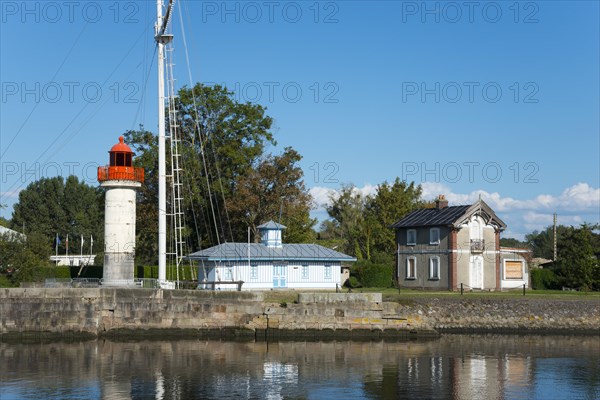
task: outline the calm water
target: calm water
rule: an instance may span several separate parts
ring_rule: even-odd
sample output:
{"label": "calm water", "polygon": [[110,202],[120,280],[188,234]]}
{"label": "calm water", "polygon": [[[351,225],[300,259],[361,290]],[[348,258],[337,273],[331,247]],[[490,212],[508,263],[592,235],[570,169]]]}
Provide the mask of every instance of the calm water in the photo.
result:
{"label": "calm water", "polygon": [[430,341],[391,342],[235,342],[190,340],[121,342],[97,341],[74,343],[25,344],[0,343],[0,399],[197,399],[516,399],[600,399],[600,337],[479,336],[453,335]]}

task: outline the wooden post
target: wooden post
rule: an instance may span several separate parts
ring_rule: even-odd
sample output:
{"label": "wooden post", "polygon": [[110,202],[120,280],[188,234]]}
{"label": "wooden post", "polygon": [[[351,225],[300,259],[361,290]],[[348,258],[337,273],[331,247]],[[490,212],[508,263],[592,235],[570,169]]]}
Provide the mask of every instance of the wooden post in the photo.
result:
{"label": "wooden post", "polygon": [[527,295],[526,294],[526,286],[527,285],[523,284],[523,296]]}
{"label": "wooden post", "polygon": [[463,294],[463,283],[460,284],[460,290],[462,296]]}

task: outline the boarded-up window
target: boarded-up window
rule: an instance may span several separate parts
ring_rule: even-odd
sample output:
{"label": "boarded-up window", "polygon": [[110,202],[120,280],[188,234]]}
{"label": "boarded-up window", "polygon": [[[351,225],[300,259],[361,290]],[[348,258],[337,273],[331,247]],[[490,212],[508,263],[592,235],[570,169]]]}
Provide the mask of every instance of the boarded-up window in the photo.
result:
{"label": "boarded-up window", "polygon": [[520,261],[505,261],[505,269],[504,273],[505,279],[523,279],[523,273],[522,262]]}

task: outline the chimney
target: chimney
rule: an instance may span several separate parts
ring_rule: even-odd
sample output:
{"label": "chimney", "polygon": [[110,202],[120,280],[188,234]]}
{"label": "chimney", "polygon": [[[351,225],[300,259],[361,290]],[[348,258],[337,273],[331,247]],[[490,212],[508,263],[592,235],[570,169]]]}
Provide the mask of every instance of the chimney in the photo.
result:
{"label": "chimney", "polygon": [[436,200],[435,202],[436,206],[436,209],[440,210],[441,209],[448,207],[448,202],[445,198],[445,196],[440,194]]}

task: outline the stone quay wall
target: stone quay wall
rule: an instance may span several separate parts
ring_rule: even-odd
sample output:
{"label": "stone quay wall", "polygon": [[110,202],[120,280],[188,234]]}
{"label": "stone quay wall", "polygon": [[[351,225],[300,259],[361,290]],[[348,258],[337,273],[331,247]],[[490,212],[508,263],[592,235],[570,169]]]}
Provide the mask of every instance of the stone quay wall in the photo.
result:
{"label": "stone quay wall", "polygon": [[381,293],[300,293],[294,303],[267,303],[262,292],[245,292],[103,288],[99,289],[43,288],[0,289],[0,335],[5,338],[16,338],[44,336],[70,337],[77,336],[127,336],[154,335],[170,337],[176,335],[256,338],[340,338],[434,336],[440,333],[490,332],[497,333],[569,333],[598,334],[600,330],[600,302],[598,298],[565,300],[522,298],[491,299],[450,297],[409,299],[399,302],[383,302]]}

